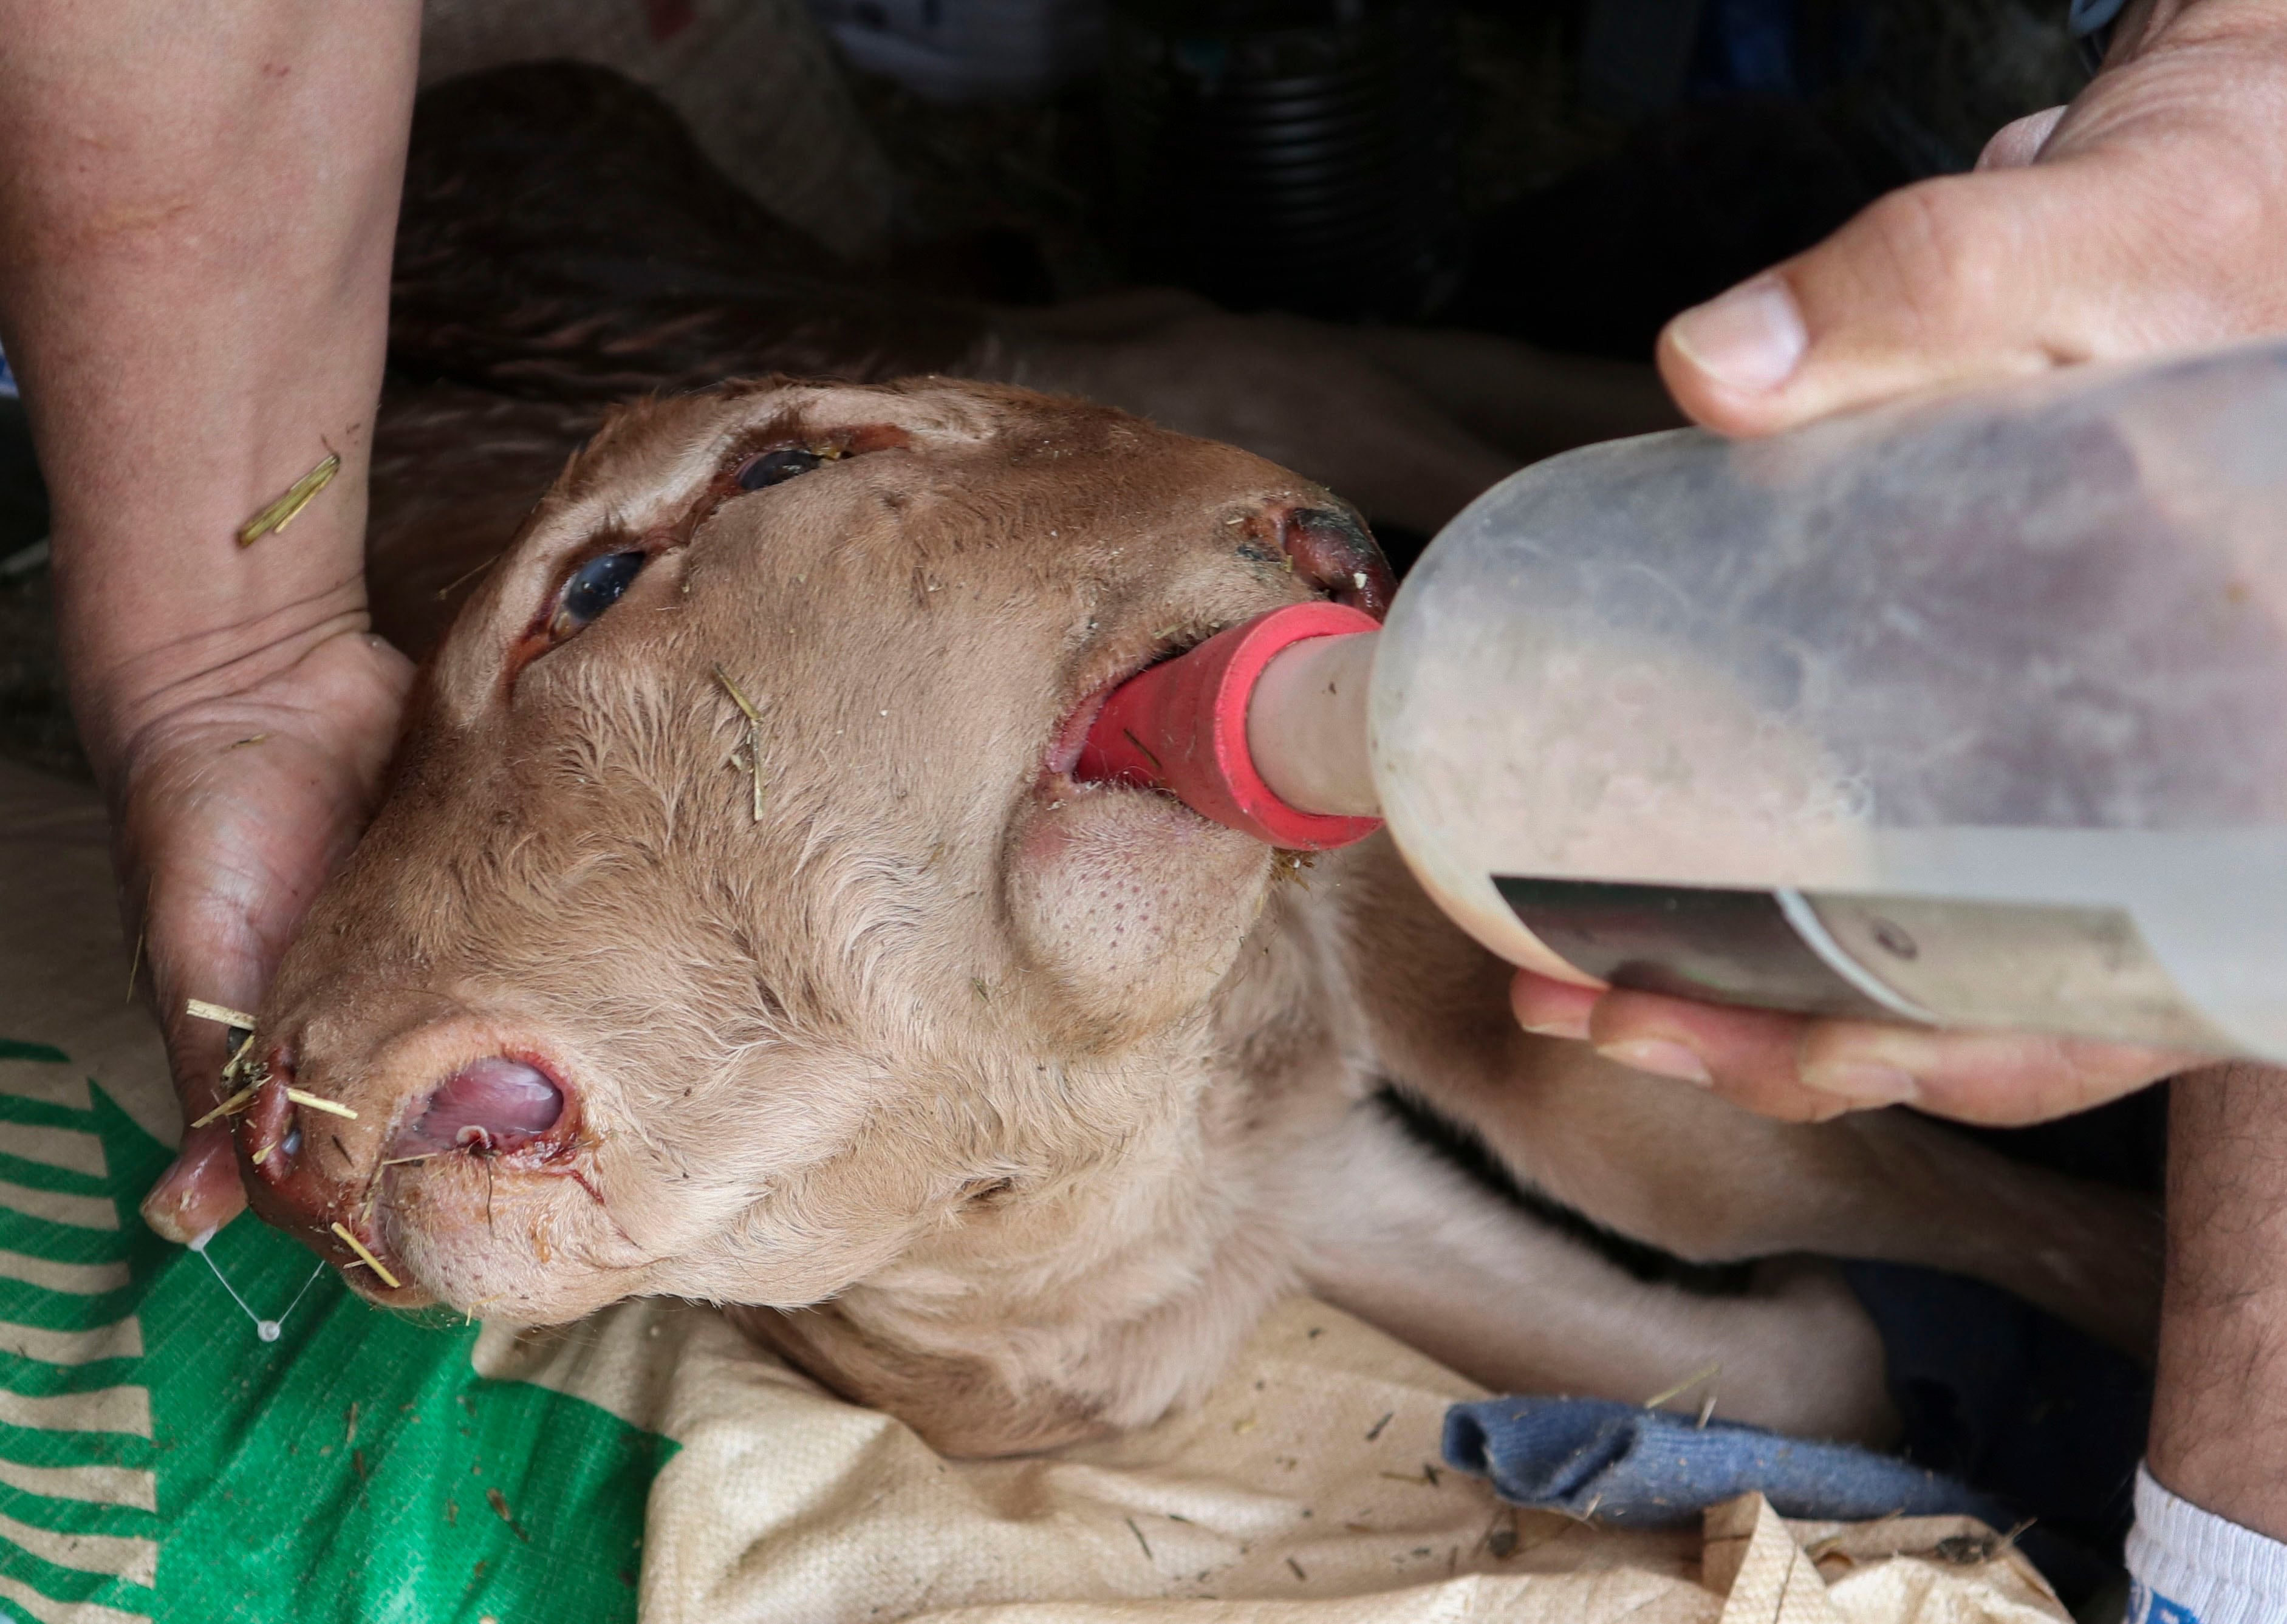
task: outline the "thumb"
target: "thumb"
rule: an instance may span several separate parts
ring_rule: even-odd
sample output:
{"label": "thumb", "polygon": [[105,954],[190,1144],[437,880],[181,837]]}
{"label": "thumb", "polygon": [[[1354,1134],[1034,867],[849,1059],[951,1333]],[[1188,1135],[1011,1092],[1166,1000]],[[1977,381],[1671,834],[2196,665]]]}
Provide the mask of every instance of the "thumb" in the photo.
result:
{"label": "thumb", "polygon": [[2117,230],[2120,199],[2097,196],[2080,164],[2001,167],[1927,181],[1883,196],[1820,245],[1672,319],[1658,339],[1657,363],[1677,403],[1695,420],[1724,434],[1755,435],[1779,430],[1832,412],[1940,385],[2031,373],[2093,355],[2104,346],[2086,319],[2149,272],[2135,261],[2135,235]]}
{"label": "thumb", "polygon": [[150,973],[178,1097],[183,1103],[186,1129],[177,1158],[146,1194],[140,1208],[146,1225],[163,1239],[184,1244],[231,1221],[246,1205],[228,1117],[210,1116],[224,1104],[226,1034],[221,1026],[187,1013],[189,996],[244,1010],[258,1003],[258,969],[226,946],[218,950],[213,937],[188,943],[163,892],[145,926],[150,944]]}
{"label": "thumb", "polygon": [[2068,110],[2062,104],[2018,118],[2001,128],[1987,143],[1974,166],[1979,171],[2022,167],[2034,162]]}

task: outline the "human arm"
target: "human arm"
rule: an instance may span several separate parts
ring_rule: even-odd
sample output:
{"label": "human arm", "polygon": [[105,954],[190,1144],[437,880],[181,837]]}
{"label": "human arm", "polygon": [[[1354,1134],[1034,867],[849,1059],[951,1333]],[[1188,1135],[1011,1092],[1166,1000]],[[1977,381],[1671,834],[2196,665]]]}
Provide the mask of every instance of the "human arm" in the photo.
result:
{"label": "human arm", "polygon": [[[0,334],[19,374],[51,497],[60,642],[81,737],[113,810],[124,915],[140,946],[187,1120],[214,1103],[224,1034],[182,1013],[186,997],[252,1006],[317,884],[355,838],[392,744],[408,675],[403,659],[367,632],[362,563],[365,472],[385,338],[389,258],[413,88],[419,12],[413,1],[228,0],[193,7],[143,0],[102,8],[0,0]],[[225,1222],[243,1203],[225,1125],[194,1133],[146,1207],[156,1229],[181,1240]],[[341,471],[285,531],[241,548],[239,527],[332,452]]]}
{"label": "human arm", "polygon": [[2231,1063],[2177,1079],[2171,1100],[2166,1281],[2149,1468],[2161,1484],[2186,1500],[2276,1541],[2287,1537],[2287,1074],[2264,1065]]}

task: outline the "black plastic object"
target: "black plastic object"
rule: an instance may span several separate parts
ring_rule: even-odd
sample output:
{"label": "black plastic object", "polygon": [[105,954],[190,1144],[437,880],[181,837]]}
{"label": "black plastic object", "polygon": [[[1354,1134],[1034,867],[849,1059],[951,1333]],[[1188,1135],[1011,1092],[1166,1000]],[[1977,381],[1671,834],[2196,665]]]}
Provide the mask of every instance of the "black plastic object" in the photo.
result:
{"label": "black plastic object", "polygon": [[1527,929],[1568,963],[1613,985],[1704,1001],[1860,1020],[1896,1021],[1897,1013],[1848,981],[1810,945],[1769,892],[1705,887],[1630,884],[1495,876],[1494,885]]}
{"label": "black plastic object", "polygon": [[1131,270],[1141,279],[1186,285],[1236,309],[1277,308],[1336,319],[1413,319],[1432,311],[1457,282],[1464,244],[1457,161],[1460,98],[1450,13],[1441,0],[1115,0],[1106,83]]}
{"label": "black plastic object", "polygon": [[49,499],[35,455],[27,414],[20,399],[0,396],[0,559],[8,558],[49,533]]}

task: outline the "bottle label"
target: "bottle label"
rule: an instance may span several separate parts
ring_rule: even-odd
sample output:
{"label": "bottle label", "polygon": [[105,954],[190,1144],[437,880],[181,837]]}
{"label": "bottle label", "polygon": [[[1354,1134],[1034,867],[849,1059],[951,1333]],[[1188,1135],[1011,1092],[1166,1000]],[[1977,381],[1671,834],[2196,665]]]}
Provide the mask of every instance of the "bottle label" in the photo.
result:
{"label": "bottle label", "polygon": [[2248,1049],[2186,994],[2124,908],[1943,897],[1745,889],[1493,876],[1497,889],[1524,927],[1565,961],[1612,985],[1711,1002],[1825,1016],[2069,1032],[2222,1054]]}
{"label": "bottle label", "polygon": [[1812,943],[1777,892],[1494,876],[1496,887],[1523,926],[1568,963],[1613,985],[1717,1003],[1857,1019],[1895,1020],[1911,1015],[1867,986],[1864,975],[1848,975]]}

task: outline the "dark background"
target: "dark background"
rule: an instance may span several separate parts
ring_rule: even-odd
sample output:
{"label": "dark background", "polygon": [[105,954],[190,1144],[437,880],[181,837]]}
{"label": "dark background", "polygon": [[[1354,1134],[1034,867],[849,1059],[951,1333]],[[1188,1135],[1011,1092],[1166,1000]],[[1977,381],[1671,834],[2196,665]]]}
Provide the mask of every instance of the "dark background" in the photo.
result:
{"label": "dark background", "polygon": [[[2085,76],[2055,0],[1117,0],[1107,68],[1044,100],[945,107],[882,80],[851,75],[861,110],[899,174],[903,238],[882,272],[927,291],[1017,304],[1048,304],[1147,281],[1185,283],[1241,308],[1286,307],[1331,317],[1477,327],[1565,351],[1642,359],[1666,316],[1820,239],[1884,189],[1970,164],[1992,129],[2071,96]],[[1368,56],[1402,60],[1372,107],[1334,106],[1333,169],[1238,171],[1250,124],[1193,144],[1212,110],[1163,95],[1137,43],[1328,38],[1379,23]],[[19,403],[0,399],[0,754],[83,777],[57,678],[46,568],[24,550],[46,534],[45,506]],[[1292,185],[1348,188],[1342,253],[1295,254],[1258,222]],[[1386,274],[1343,280],[1341,265],[1373,260],[1380,243]],[[1379,193],[1356,125],[1384,166]],[[1156,116],[1158,146],[1136,130]]]}

